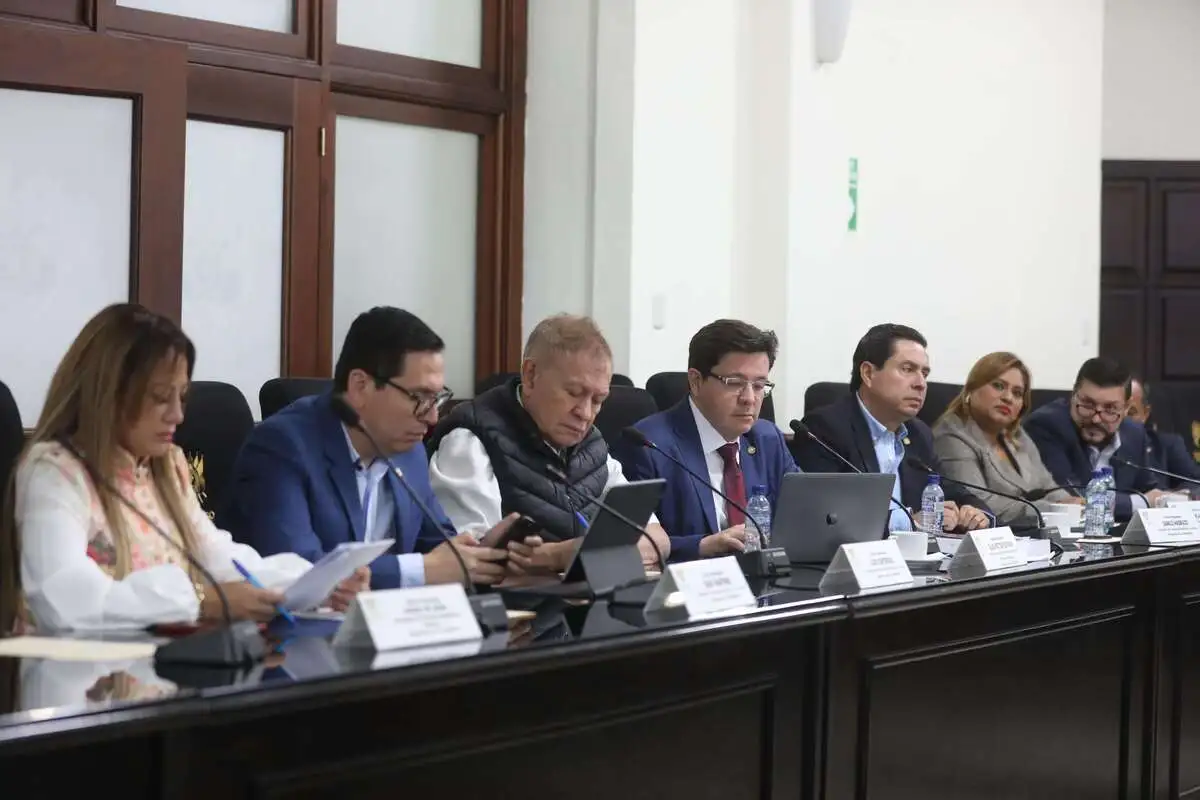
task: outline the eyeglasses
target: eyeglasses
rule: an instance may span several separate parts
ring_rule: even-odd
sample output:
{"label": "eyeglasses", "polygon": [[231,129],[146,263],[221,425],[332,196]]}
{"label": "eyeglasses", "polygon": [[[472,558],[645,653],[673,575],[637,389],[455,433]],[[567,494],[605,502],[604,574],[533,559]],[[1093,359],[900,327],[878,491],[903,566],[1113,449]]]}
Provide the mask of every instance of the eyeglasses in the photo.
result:
{"label": "eyeglasses", "polygon": [[1114,422],[1120,419],[1125,410],[1118,407],[1109,406],[1101,407],[1097,406],[1089,400],[1083,400],[1077,397],[1074,400],[1077,412],[1086,419],[1091,419],[1098,415],[1105,422]]}
{"label": "eyeglasses", "polygon": [[387,378],[378,378],[383,382],[409,397],[414,403],[414,416],[419,418],[425,416],[435,409],[441,410],[447,402],[453,398],[453,391],[447,388],[435,393],[411,390],[398,384]]}
{"label": "eyeglasses", "polygon": [[754,395],[765,397],[771,394],[776,385],[769,381],[751,381],[739,376],[721,376],[710,372],[708,376],[723,383],[725,387],[740,395],[748,386],[752,391]]}

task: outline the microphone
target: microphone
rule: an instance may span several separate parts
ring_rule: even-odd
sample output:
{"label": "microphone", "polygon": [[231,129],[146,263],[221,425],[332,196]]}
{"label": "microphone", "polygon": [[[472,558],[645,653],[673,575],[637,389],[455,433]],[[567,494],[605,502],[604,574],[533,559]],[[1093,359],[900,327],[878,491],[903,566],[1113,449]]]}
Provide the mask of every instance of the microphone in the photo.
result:
{"label": "microphone", "polygon": [[257,623],[251,620],[234,621],[228,599],[222,587],[213,575],[182,543],[177,541],[143,511],[124,497],[68,439],[62,438],[60,442],[83,466],[94,484],[130,510],[180,553],[184,558],[213,588],[221,604],[224,625],[211,630],[197,632],[159,646],[155,652],[155,663],[166,666],[243,667],[262,661],[266,654],[266,648]]}
{"label": "microphone", "polygon": [[1144,469],[1154,474],[1195,485],[1200,485],[1200,480],[1147,465],[1139,465],[1122,458],[1113,457],[1109,461],[1119,464],[1137,469]]}
{"label": "microphone", "polygon": [[392,466],[390,460],[385,456],[386,451],[362,423],[360,415],[348,403],[342,395],[334,394],[331,398],[331,404],[336,415],[348,427],[356,429],[364,435],[375,451],[377,457],[386,459],[399,482],[427,520],[441,536],[454,556],[462,572],[469,601],[485,633],[508,629],[507,612],[502,599],[496,594],[482,595],[478,594],[463,556],[453,542],[452,537],[407,480],[400,468]]}
{"label": "microphone", "polygon": [[625,525],[637,531],[640,536],[648,540],[657,557],[660,573],[665,574],[665,560],[660,550],[643,526],[639,526],[622,513],[613,508],[602,500],[576,486],[569,479],[565,472],[553,465],[549,465],[545,468],[548,473],[562,482],[568,493],[568,499],[572,491],[576,492],[585,502],[585,506],[591,504],[609,513]]}
{"label": "microphone", "polygon": [[[1075,484],[1063,484],[1054,487],[1050,490],[1038,490],[1030,493],[1028,498],[1034,500],[1038,500],[1043,498],[1055,489],[1066,489],[1086,492],[1088,486]],[[1135,495],[1141,498],[1145,504],[1147,508],[1153,507],[1144,493],[1136,490],[1126,490],[1116,489],[1117,492],[1126,494]],[[1086,500],[1086,496],[1082,497]]]}
{"label": "microphone", "polygon": [[[797,436],[807,437],[827,452],[833,456],[841,463],[857,474],[864,474],[864,472],[843,456],[830,445],[814,434],[805,423],[794,418],[788,425]],[[890,503],[896,506],[909,520],[913,531],[921,531],[910,511],[894,497],[889,496]]]}
{"label": "microphone", "polygon": [[661,454],[695,480],[725,500],[728,504],[742,513],[746,521],[753,525],[758,534],[761,550],[736,554],[744,572],[756,577],[789,574],[791,570],[790,562],[783,548],[769,548],[767,540],[759,524],[742,504],[736,502],[720,489],[711,485],[709,477],[700,475],[674,456],[661,448],[636,427],[630,426],[622,429],[622,436],[635,445],[653,450]]}
{"label": "microphone", "polygon": [[1058,528],[1047,528],[1041,511],[1034,503],[1022,496],[1002,492],[986,487],[964,481],[938,473],[918,458],[911,457],[906,459],[920,470],[928,474],[937,474],[944,479],[962,486],[1023,503],[1033,510],[1037,520],[1038,528],[1035,538],[1052,540],[1060,535]]}

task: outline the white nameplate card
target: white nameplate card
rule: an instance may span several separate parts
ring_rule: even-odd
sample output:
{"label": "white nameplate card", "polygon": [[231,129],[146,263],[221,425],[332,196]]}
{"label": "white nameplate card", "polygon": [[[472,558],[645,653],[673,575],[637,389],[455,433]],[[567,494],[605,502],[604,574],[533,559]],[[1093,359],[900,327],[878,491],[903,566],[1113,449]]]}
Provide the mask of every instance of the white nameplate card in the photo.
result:
{"label": "white nameplate card", "polygon": [[1024,566],[1027,562],[1025,551],[1018,544],[1009,527],[1002,527],[973,531],[965,535],[955,553],[952,566],[957,569],[973,567],[980,568],[988,572]]}
{"label": "white nameplate card", "polygon": [[1200,507],[1190,506],[1179,506],[1166,508],[1139,509],[1128,524],[1121,540],[1123,544],[1154,546],[1168,546],[1200,544]]}
{"label": "white nameplate card", "polygon": [[482,632],[462,586],[458,584],[441,584],[428,586],[368,592],[357,595],[333,641],[334,646],[371,647],[378,651],[470,641],[482,639]]}
{"label": "white nameplate card", "polygon": [[1171,493],[1165,495],[1165,507],[1200,507],[1200,502],[1192,501],[1189,495],[1185,494]]}
{"label": "white nameplate card", "polygon": [[890,539],[846,544],[840,546],[820,582],[819,587],[822,591],[835,589],[842,592],[853,592],[904,584],[911,584],[913,580],[912,574],[900,551],[896,542]]}
{"label": "white nameplate card", "polygon": [[676,564],[668,564],[666,573],[661,576],[655,589],[645,607],[645,611],[654,611],[682,604],[691,618],[758,606],[756,600],[735,557],[727,556],[718,558],[702,559]]}

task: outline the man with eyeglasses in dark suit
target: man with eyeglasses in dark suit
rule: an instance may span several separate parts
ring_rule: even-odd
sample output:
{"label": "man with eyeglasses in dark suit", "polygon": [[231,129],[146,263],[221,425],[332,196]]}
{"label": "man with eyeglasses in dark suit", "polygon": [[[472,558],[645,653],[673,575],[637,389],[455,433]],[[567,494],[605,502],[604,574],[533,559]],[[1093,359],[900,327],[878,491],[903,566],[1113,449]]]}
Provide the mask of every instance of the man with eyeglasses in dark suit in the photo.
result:
{"label": "man with eyeglasses in dark suit", "polygon": [[1023,425],[1037,446],[1044,462],[1058,484],[1085,487],[1096,469],[1112,467],[1116,491],[1115,522],[1130,520],[1134,510],[1146,506],[1136,493],[1143,493],[1152,506],[1162,494],[1157,478],[1144,468],[1147,439],[1143,424],[1127,418],[1131,387],[1131,374],[1126,368],[1110,358],[1093,358],[1084,362],[1076,376],[1072,396],[1045,405],[1031,413]]}

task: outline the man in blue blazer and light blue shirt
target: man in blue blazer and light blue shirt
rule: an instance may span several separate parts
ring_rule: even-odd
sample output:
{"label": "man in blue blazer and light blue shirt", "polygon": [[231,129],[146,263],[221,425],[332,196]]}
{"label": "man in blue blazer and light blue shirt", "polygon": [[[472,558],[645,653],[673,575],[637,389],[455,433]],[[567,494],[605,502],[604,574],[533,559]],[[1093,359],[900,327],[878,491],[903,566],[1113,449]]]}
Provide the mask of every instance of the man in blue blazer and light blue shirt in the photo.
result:
{"label": "man in blue blazer and light blue shirt", "polygon": [[[384,589],[463,581],[461,569],[450,547],[454,546],[462,556],[474,583],[489,584],[503,580],[505,551],[484,547],[470,534],[456,536],[430,485],[423,438],[452,394],[444,385],[443,341],[411,313],[390,307],[377,307],[360,315],[350,327],[336,366],[333,391],[341,394],[386,453],[377,453],[362,431],[345,427],[333,408],[331,393],[302,399],[257,425],[236,459],[228,502],[218,512],[219,522],[239,540],[251,545],[264,554],[294,552],[314,562],[343,542],[395,539],[394,546],[370,565],[370,588]],[[398,472],[433,513],[437,520],[429,521],[402,485]],[[497,536],[516,516],[504,520],[494,529]],[[438,527],[454,538],[448,544]]]}
{"label": "man in blue blazer and light blue shirt", "polygon": [[[775,509],[783,474],[798,471],[781,432],[774,424],[758,419],[764,399],[774,387],[768,378],[779,346],[776,334],[737,320],[717,320],[694,334],[689,347],[689,396],[675,406],[638,422],[635,427],[657,446],[677,458],[743,505],[756,486],[767,486],[767,497]],[[629,480],[664,478],[668,483],[656,515],[671,539],[671,559],[677,561],[742,552],[748,532],[743,514],[659,452],[623,441],[615,451]]]}
{"label": "man in blue blazer and light blue shirt", "polygon": [[1023,426],[1036,445],[1048,470],[1059,485],[1087,486],[1095,469],[1112,466],[1116,490],[1115,521],[1122,522],[1130,519],[1134,510],[1146,506],[1137,493],[1143,493],[1152,505],[1161,494],[1157,478],[1142,466],[1146,463],[1146,431],[1142,424],[1127,418],[1132,376],[1128,370],[1111,359],[1101,357],[1086,360],[1078,372],[1071,397],[1054,401],[1038,408],[1026,417]]}

